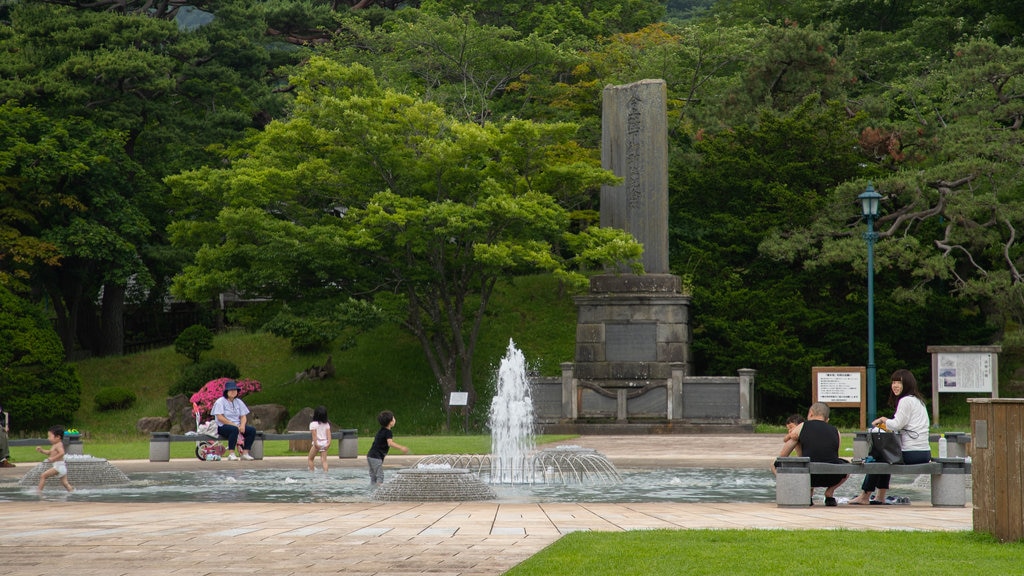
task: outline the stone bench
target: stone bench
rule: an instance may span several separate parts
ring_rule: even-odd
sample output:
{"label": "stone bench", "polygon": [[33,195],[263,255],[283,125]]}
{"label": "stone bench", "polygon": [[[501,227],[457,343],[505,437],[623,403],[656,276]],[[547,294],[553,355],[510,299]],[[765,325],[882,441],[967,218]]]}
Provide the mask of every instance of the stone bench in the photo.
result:
{"label": "stone bench", "polygon": [[924,464],[890,464],[878,462],[839,464],[812,462],[806,457],[780,457],[775,460],[776,474],[776,498],[777,506],[807,506],[811,500],[812,490],[810,483],[810,474],[871,474],[916,475],[927,474],[931,476],[931,502],[933,506],[950,507],[963,507],[966,503],[966,482],[971,470],[971,462],[963,458],[938,458]]}
{"label": "stone bench", "polygon": [[[211,440],[224,440],[223,438],[197,434],[172,434],[168,432],[152,432],[149,447],[149,461],[154,462],[166,462],[170,460],[170,443],[175,442],[195,442]],[[342,429],[332,432],[332,439],[337,441],[339,458],[354,458],[358,457],[357,429]],[[262,460],[264,455],[264,442],[268,440],[293,440],[310,438],[310,432],[279,434],[257,431],[250,453],[255,460]]]}
{"label": "stone bench", "polygon": [[[84,455],[84,447],[80,435],[74,436],[65,436],[63,442],[66,454],[79,455]],[[50,446],[49,440],[45,438],[9,438],[8,442],[8,446]]]}
{"label": "stone bench", "polygon": [[[967,447],[971,442],[971,438],[970,434],[959,432],[947,432],[943,435],[947,438],[947,458],[967,458]],[[859,431],[855,433],[853,444],[853,455],[854,459],[865,459],[868,452],[868,431]],[[933,444],[937,443],[940,437],[940,434],[929,434],[929,442]]]}

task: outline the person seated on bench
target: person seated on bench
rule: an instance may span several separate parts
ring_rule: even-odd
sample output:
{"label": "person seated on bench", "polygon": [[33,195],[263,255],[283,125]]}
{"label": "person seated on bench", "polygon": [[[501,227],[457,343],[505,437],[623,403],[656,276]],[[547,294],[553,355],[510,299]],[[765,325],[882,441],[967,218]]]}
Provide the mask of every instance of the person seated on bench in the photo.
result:
{"label": "person seated on bench", "polygon": [[[870,424],[874,427],[881,427],[892,432],[898,432],[903,455],[903,464],[917,464],[926,463],[931,460],[931,451],[929,441],[930,418],[922,396],[919,391],[915,377],[909,370],[899,369],[892,374],[889,406],[896,408],[893,419],[879,417]],[[887,504],[886,495],[890,481],[890,474],[867,474],[862,484],[862,493],[850,501],[850,504],[865,504],[882,505]],[[877,489],[877,494],[872,501],[871,494]]]}
{"label": "person seated on bench", "polygon": [[[810,406],[806,421],[793,428],[786,436],[780,456],[786,457],[799,448],[803,457],[809,457],[811,462],[839,463],[849,463],[838,456],[841,439],[837,428],[828,423],[830,408],[826,403],[816,402]],[[849,475],[839,474],[810,474],[812,491],[814,487],[825,487],[825,506],[837,506],[837,501],[834,496],[836,489],[846,481]]]}
{"label": "person seated on bench", "polygon": [[247,415],[250,411],[242,400],[238,397],[239,389],[235,380],[230,380],[225,383],[222,398],[217,399],[212,408],[211,412],[218,424],[217,430],[219,435],[228,439],[229,460],[238,460],[239,458],[235,453],[240,433],[243,435],[243,443],[241,449],[241,460],[254,460],[250,453],[256,434],[255,428],[246,424]]}

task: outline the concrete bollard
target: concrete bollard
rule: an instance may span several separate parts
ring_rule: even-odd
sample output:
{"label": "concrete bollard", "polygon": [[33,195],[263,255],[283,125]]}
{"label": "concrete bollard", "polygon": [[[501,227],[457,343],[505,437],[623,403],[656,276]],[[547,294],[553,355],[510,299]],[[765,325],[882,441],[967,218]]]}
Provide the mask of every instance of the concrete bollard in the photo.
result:
{"label": "concrete bollard", "polygon": [[805,457],[781,457],[776,459],[775,465],[776,469],[776,505],[782,507],[800,506],[805,507],[811,505],[812,489],[810,485],[809,458]]}
{"label": "concrete bollard", "polygon": [[962,458],[936,458],[932,459],[942,465],[942,473],[931,475],[931,497],[933,506],[950,507],[963,507],[966,503],[966,480],[971,468],[970,463]]}
{"label": "concrete bollard", "polygon": [[947,458],[966,458],[967,454],[967,446],[970,442],[970,436],[962,432],[947,432],[943,435],[947,438]]}

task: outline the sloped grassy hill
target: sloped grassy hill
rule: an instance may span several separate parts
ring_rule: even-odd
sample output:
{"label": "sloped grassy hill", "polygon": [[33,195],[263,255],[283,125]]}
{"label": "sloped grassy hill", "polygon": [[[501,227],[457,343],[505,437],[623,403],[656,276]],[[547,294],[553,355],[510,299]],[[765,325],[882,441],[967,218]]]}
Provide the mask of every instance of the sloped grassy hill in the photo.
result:
{"label": "sloped grassy hill", "polygon": [[[358,428],[361,435],[376,432],[375,414],[386,408],[394,411],[402,434],[427,434],[441,431],[445,422],[440,395],[419,343],[397,326],[385,325],[361,337],[357,347],[333,354],[336,376],[327,380],[294,382],[295,373],[314,365],[322,365],[329,354],[293,354],[286,341],[268,334],[231,331],[216,336],[213,350],[204,353],[203,358],[224,358],[237,364],[243,376],[261,381],[264,391],[245,398],[248,404],[278,403],[286,406],[292,415],[306,406],[326,405],[331,420],[341,426]],[[497,366],[511,338],[523,352],[531,366],[545,375],[559,375],[559,363],[573,359],[576,312],[572,299],[553,278],[545,275],[518,279],[498,290],[485,318],[474,366],[475,382],[482,399],[472,416],[473,427],[485,422]],[[75,364],[83,381],[82,403],[73,425],[99,438],[138,437],[134,424],[141,417],[166,415],[167,391],[189,361],[169,347],[121,357],[88,359]],[[138,400],[131,409],[113,412],[97,412],[94,408],[95,394],[105,386],[124,386],[136,392]],[[452,420],[453,430],[461,430],[462,417]]]}

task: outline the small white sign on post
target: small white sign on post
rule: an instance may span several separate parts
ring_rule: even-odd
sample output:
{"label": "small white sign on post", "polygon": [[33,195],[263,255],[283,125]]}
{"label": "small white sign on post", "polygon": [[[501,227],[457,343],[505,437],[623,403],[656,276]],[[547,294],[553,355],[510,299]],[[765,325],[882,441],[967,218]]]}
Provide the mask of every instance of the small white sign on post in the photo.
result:
{"label": "small white sign on post", "polygon": [[449,406],[466,406],[468,403],[468,392],[451,392],[450,395]]}

